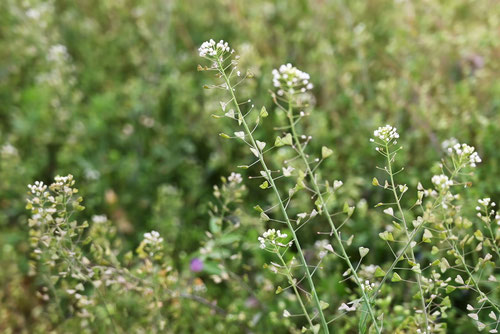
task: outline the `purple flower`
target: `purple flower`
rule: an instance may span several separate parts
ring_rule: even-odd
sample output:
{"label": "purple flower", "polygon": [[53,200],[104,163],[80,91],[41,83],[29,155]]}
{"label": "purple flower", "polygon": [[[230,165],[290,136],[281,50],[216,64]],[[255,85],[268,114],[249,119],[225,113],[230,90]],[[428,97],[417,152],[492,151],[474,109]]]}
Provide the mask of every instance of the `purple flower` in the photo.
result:
{"label": "purple flower", "polygon": [[190,267],[191,271],[195,272],[199,272],[203,270],[203,261],[198,258],[193,258],[190,263]]}

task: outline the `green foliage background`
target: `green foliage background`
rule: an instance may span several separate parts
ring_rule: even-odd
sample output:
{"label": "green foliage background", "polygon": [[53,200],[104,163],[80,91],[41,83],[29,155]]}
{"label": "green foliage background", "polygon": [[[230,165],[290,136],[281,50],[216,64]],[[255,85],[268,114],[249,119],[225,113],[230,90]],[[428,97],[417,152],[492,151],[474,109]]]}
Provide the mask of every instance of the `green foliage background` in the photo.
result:
{"label": "green foliage background", "polygon": [[[244,293],[233,295],[211,281],[207,273],[189,273],[189,262],[205,239],[209,220],[207,204],[213,200],[212,186],[251,158],[243,148],[216,135],[220,132],[232,132],[229,124],[209,117],[218,110],[217,96],[201,87],[212,79],[195,71],[200,60],[196,48],[209,38],[227,40],[241,57],[241,67],[253,71],[256,77],[240,88],[240,95],[252,98],[257,106],[267,105],[271,119],[278,122],[268,90],[271,86],[271,70],[288,61],[311,74],[316,101],[305,129],[314,138],[311,152],[319,152],[322,144],[334,148],[334,157],[323,164],[323,175],[345,181],[342,195],[354,205],[364,198],[368,207],[355,215],[349,227],[357,242],[371,248],[371,262],[382,264],[393,258],[375,237],[386,222],[373,206],[384,198],[371,185],[379,159],[368,141],[374,128],[387,123],[398,126],[404,150],[398,163],[406,169],[397,178],[414,188],[419,180],[427,186],[441,155],[441,142],[451,136],[475,146],[483,159],[470,192],[471,199],[487,196],[498,202],[500,198],[500,75],[500,2],[493,0],[396,1],[392,0],[355,1],[337,0],[292,1],[196,0],[139,1],[125,0],[24,1],[4,0],[0,2],[0,249],[0,331],[29,332],[44,306],[35,297],[36,279],[27,275],[29,250],[24,202],[26,185],[36,180],[48,182],[56,175],[74,174],[86,207],[81,219],[104,213],[116,224],[125,249],[135,249],[144,232],[156,228],[166,240],[172,265],[187,277],[200,276],[208,287],[207,297],[226,309],[236,304],[244,314],[257,314],[259,309],[246,313]],[[170,319],[179,332],[214,329],[218,321],[202,311],[198,325],[185,310]],[[249,208],[267,202],[252,180],[242,208],[249,213],[248,226],[257,222],[258,214]],[[323,293],[331,296],[344,294],[338,285],[340,264],[332,264],[323,274]],[[257,327],[256,332],[285,331],[279,308],[271,308]],[[450,332],[460,333],[467,296],[455,300],[458,310]],[[69,57],[62,63],[54,63],[48,56],[53,45],[65,45]],[[251,288],[272,302],[273,292],[264,291],[257,275],[248,277]],[[264,260],[253,249],[242,262],[260,269]],[[257,245],[256,237],[263,226],[244,233],[246,243]],[[259,130],[258,137],[271,139],[276,135],[270,124]],[[48,83],[40,77],[54,72],[62,80]],[[43,14],[34,18],[27,14],[33,7]],[[313,245],[316,236],[302,236]],[[232,332],[241,330],[227,325]]]}

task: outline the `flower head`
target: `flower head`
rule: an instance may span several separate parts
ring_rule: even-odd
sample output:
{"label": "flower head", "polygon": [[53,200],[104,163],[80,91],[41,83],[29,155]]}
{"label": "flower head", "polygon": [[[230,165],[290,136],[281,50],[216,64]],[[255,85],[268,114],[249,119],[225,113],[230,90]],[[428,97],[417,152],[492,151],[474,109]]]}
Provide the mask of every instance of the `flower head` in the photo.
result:
{"label": "flower head", "polygon": [[243,179],[242,178],[241,174],[232,172],[228,178],[228,181],[233,183],[233,182],[237,184],[241,183]]}
{"label": "flower head", "polygon": [[210,39],[210,40],[203,43],[202,44],[198,50],[199,52],[200,57],[209,58],[218,58],[229,52],[231,54],[235,51],[229,47],[228,43],[221,40],[217,43],[212,39]]}
{"label": "flower head", "polygon": [[260,248],[265,249],[269,246],[280,247],[285,247],[290,246],[292,242],[286,242],[285,240],[288,236],[287,234],[283,233],[279,230],[272,229],[268,229],[267,231],[263,233],[261,237],[258,237],[258,241],[260,242]]}
{"label": "flower head", "polygon": [[432,182],[438,190],[446,190],[450,188],[453,184],[453,181],[448,178],[449,177],[443,174],[439,174],[441,175],[434,175],[431,180]]}
{"label": "flower head", "polygon": [[190,267],[191,271],[195,272],[199,272],[203,270],[204,265],[202,260],[198,258],[193,258],[190,263]]}
{"label": "flower head", "polygon": [[[376,130],[374,132],[374,136],[384,142],[384,144],[390,143],[392,141],[399,138],[399,135],[396,128],[391,126],[392,125],[387,125],[383,127],[380,127]],[[373,139],[370,141],[374,141]]]}
{"label": "flower head", "polygon": [[160,236],[159,232],[153,230],[153,231],[145,233],[144,236],[144,241],[146,244],[155,245],[161,244],[163,242],[163,238],[161,237]]}
{"label": "flower head", "polygon": [[286,93],[290,94],[299,93],[304,93],[312,89],[314,85],[310,81],[310,75],[307,73],[300,70],[288,63],[288,64],[279,66],[279,69],[275,69],[272,71],[273,77],[273,84],[278,90],[278,95],[283,95]]}

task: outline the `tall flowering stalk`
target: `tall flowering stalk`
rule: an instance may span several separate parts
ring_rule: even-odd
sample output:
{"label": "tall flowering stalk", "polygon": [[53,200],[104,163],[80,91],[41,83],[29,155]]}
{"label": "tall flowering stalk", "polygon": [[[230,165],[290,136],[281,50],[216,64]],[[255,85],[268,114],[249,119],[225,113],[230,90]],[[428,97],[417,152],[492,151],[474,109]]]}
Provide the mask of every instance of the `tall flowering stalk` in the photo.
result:
{"label": "tall flowering stalk", "polygon": [[[494,289],[488,289],[488,282],[497,282],[492,273],[487,282],[481,281],[482,274],[491,270],[488,266],[496,263],[491,260],[500,254],[494,222],[500,222],[500,215],[493,208],[496,204],[488,198],[478,200],[477,215],[484,224],[471,235],[466,233],[462,227],[469,228],[474,225],[461,215],[460,195],[452,191],[458,186],[468,187],[469,183],[460,183],[457,179],[466,174],[462,170],[475,167],[481,160],[474,147],[452,140],[446,141],[444,149],[450,158],[442,160],[440,173],[431,178],[432,188],[426,189],[419,183],[417,187],[417,200],[411,208],[404,210],[401,200],[410,188],[405,184],[397,184],[395,176],[403,170],[393,171],[397,154],[402,147],[396,147],[399,136],[396,128],[389,125],[381,127],[374,131],[375,150],[385,158],[385,166],[380,168],[388,177],[382,184],[374,177],[372,184],[390,192],[394,200],[390,203],[379,203],[376,207],[385,206],[384,213],[394,220],[379,235],[390,248],[395,260],[385,270],[375,265],[361,265],[369,250],[359,246],[359,262],[354,262],[347,249],[353,239],[343,240],[340,230],[353,214],[354,208],[345,204],[343,212],[348,217],[341,223],[336,225],[329,200],[343,183],[337,180],[332,183],[320,176],[318,166],[334,152],[323,145],[320,158],[312,159],[305,149],[313,137],[299,134],[298,123],[309,114],[304,110],[312,99],[310,75],[289,64],[283,65],[273,71],[273,99],[277,107],[285,114],[288,125],[276,128],[285,132],[277,137],[273,147],[266,149],[266,143],[255,138],[253,134],[263,119],[269,115],[263,107],[257,117],[249,118],[254,106],[250,100],[242,102],[237,100],[235,92],[237,86],[251,74],[242,75],[238,68],[238,57],[232,57],[233,51],[224,40],[217,43],[211,40],[199,47],[200,56],[210,61],[210,67],[199,66],[199,70],[214,71],[223,83],[205,87],[229,91],[230,99],[220,103],[224,114],[215,118],[226,117],[236,121],[243,130],[234,132],[234,137],[221,133],[222,137],[242,140],[257,159],[245,169],[260,163],[261,169],[259,178],[264,178],[261,189],[272,189],[278,203],[265,211],[256,205],[262,221],[284,223],[287,228],[286,233],[276,229],[269,229],[258,239],[261,248],[278,256],[279,263],[271,262],[270,270],[286,277],[311,330],[329,333],[328,325],[337,318],[327,321],[323,312],[329,305],[319,299],[313,277],[327,253],[332,253],[344,261],[348,268],[342,276],[353,281],[359,289],[360,298],[341,304],[338,310],[343,314],[361,309],[359,332],[366,333],[369,321],[376,333],[384,332],[384,313],[379,310],[378,298],[387,283],[404,282],[418,286],[414,299],[418,300],[419,306],[415,308],[415,316],[408,320],[406,328],[420,334],[440,333],[446,328],[439,321],[451,306],[449,295],[457,288],[447,270],[459,270],[466,278],[456,275],[454,282],[462,289],[468,289],[478,294],[478,306],[468,305],[469,316],[480,330],[490,326],[490,333],[496,333],[500,322],[500,305],[491,295]],[[315,244],[321,249],[318,264],[310,271],[297,232],[316,217],[323,217],[331,227],[328,233],[334,239],[331,245],[326,239]],[[293,149],[295,155],[285,161],[281,171],[271,171],[263,157],[269,150],[287,145]],[[296,219],[291,218],[289,209],[293,196],[300,190],[308,191],[315,203],[312,211],[299,213]],[[490,249],[475,266],[468,265],[466,248],[473,244],[474,239],[478,242],[474,251]],[[285,255],[292,245],[296,248],[300,267],[305,275],[298,280],[294,276],[295,258],[288,262]],[[296,180],[295,186],[288,190],[288,197],[284,198],[275,182],[282,177]],[[315,311],[311,314],[301,292],[309,293],[298,285],[303,279],[308,283]],[[426,245],[432,246],[429,256],[442,256],[427,264],[415,254],[415,249],[425,250]],[[283,220],[273,219],[267,214],[277,207],[283,216]],[[488,317],[496,323],[485,324],[480,311],[490,309]],[[408,220],[410,209],[421,212],[413,221]],[[285,309],[282,316],[291,317],[291,313]],[[455,265],[451,266],[447,259],[451,255]],[[404,260],[410,267],[397,265]],[[417,281],[412,281],[408,276],[414,276]],[[400,246],[395,250],[391,243]],[[285,289],[278,287],[277,294]],[[274,178],[273,173],[283,173]]]}
{"label": "tall flowering stalk", "polygon": [[[357,269],[347,253],[338,227],[334,224],[331,213],[319,184],[319,178],[311,164],[305,151],[305,147],[312,138],[304,135],[300,137],[296,128],[299,121],[306,116],[305,112],[301,111],[297,114],[293,113],[299,108],[303,108],[307,97],[303,95],[307,93],[314,87],[309,81],[310,75],[298,69],[290,64],[286,64],[273,71],[273,83],[277,90],[273,97],[276,105],[286,113],[289,122],[289,126],[293,140],[293,148],[301,159],[305,168],[305,173],[309,178],[312,188],[313,196],[317,197],[316,205],[320,213],[327,219],[337,246],[340,251],[341,258],[345,261],[348,267],[348,272],[360,289],[364,304],[371,318],[377,332],[380,333],[381,329],[378,324],[372,305],[371,301],[365,288],[366,284],[363,284],[357,273]],[[322,159],[325,159],[333,153],[328,147],[322,147]],[[362,258],[368,250],[367,247],[360,251]],[[313,161],[319,163],[319,159]],[[336,185],[340,185],[339,180]]]}
{"label": "tall flowering stalk", "polygon": [[[448,167],[444,159],[441,165],[442,174],[434,175],[431,181],[435,189],[425,190],[421,184],[418,185],[417,201],[413,207],[419,207],[424,213],[412,222],[413,230],[408,223],[400,201],[409,188],[405,185],[397,185],[394,176],[404,169],[394,172],[393,165],[398,152],[403,147],[396,147],[399,136],[395,127],[387,125],[374,131],[374,138],[369,140],[376,144],[375,150],[386,158],[385,168],[380,168],[388,175],[389,180],[380,185],[378,178],[373,178],[373,185],[380,187],[391,192],[394,199],[394,203],[380,203],[376,206],[388,206],[383,212],[394,219],[393,224],[396,230],[404,232],[405,239],[399,241],[405,245],[395,253],[394,261],[386,272],[380,269],[382,280],[373,294],[373,299],[377,297],[383,285],[390,277],[392,282],[400,282],[403,278],[395,271],[396,265],[405,258],[411,267],[410,271],[417,277],[418,297],[422,309],[420,313],[423,314],[423,323],[419,325],[418,333],[431,333],[439,329],[439,325],[435,323],[437,314],[431,312],[431,307],[441,305],[435,301],[441,293],[439,289],[446,289],[447,293],[453,289],[448,280],[441,279],[441,275],[435,272],[431,273],[431,279],[423,276],[423,269],[439,265],[442,273],[446,271],[448,264],[446,260],[436,260],[426,267],[417,262],[413,249],[418,245],[416,239],[420,236],[423,244],[433,242],[434,235],[431,230],[438,232],[444,229],[433,227],[440,211],[448,212],[458,196],[451,193],[451,187],[459,185],[455,180],[462,170],[468,167],[475,167],[481,160],[473,147],[463,144],[453,143],[454,147],[446,150],[450,156],[452,164]],[[380,234],[381,239],[388,243],[397,241],[391,232],[387,230]],[[424,207],[423,202],[425,197],[433,198],[434,200]],[[444,236],[441,233],[441,238],[446,238],[453,235]],[[453,237],[447,241],[452,243],[453,250]],[[393,210],[392,206],[396,206],[397,214]]]}
{"label": "tall flowering stalk", "polygon": [[[262,168],[261,175],[266,181],[260,188],[264,188],[270,187],[273,191],[275,195],[284,220],[291,234],[293,243],[297,250],[298,257],[305,274],[307,280],[320,322],[320,325],[324,333],[329,333],[328,325],[323,312],[323,306],[318,296],[314,282],[299,241],[286,209],[283,199],[272,175],[271,171],[268,167],[264,158],[264,150],[266,143],[255,139],[253,135],[254,130],[251,130],[246,117],[248,114],[243,113],[240,106],[243,105],[238,100],[235,94],[235,87],[240,83],[233,84],[231,80],[235,77],[239,78],[241,75],[237,68],[237,58],[231,59],[234,50],[230,48],[226,42],[222,41],[218,42],[211,40],[203,43],[199,49],[199,55],[211,62],[211,67],[199,67],[200,70],[209,70],[216,71],[219,77],[223,79],[223,84],[211,87],[226,90],[230,92],[230,100],[226,102],[221,102],[222,108],[225,111],[227,105],[232,104],[236,110],[231,109],[224,115],[237,121],[244,131],[235,132],[234,137],[242,140],[249,146],[250,150],[257,158]],[[260,114],[256,123],[259,124],[261,118],[268,116],[264,109]],[[269,218],[265,212],[261,212],[261,217],[267,222]],[[305,310],[305,315],[310,325],[313,326],[309,316]],[[298,299],[301,300],[300,296],[293,283]],[[241,80],[249,76],[248,72]],[[223,134],[223,137],[230,137]]]}

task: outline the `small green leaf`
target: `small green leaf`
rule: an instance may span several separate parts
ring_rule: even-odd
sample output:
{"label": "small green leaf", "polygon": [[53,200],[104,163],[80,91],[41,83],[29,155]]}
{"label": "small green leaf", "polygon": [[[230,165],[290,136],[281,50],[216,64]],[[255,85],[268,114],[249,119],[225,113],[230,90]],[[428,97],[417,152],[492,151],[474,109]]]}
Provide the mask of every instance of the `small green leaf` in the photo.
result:
{"label": "small green leaf", "polygon": [[320,301],[320,306],[322,310],[324,310],[328,308],[329,306],[329,304],[321,300]]}
{"label": "small green leaf", "polygon": [[219,137],[220,135],[221,137],[226,139],[230,139],[230,136],[226,135],[228,134],[223,133],[219,133]]}
{"label": "small green leaf", "polygon": [[269,186],[268,182],[266,181],[264,181],[259,187],[262,189],[267,189]]}
{"label": "small green leaf", "polygon": [[448,285],[446,288],[446,293],[448,294],[454,291],[455,289],[456,291],[456,287],[451,285]]}
{"label": "small green leaf", "polygon": [[379,182],[377,178],[375,176],[372,180],[372,185],[377,186],[379,186]]}

